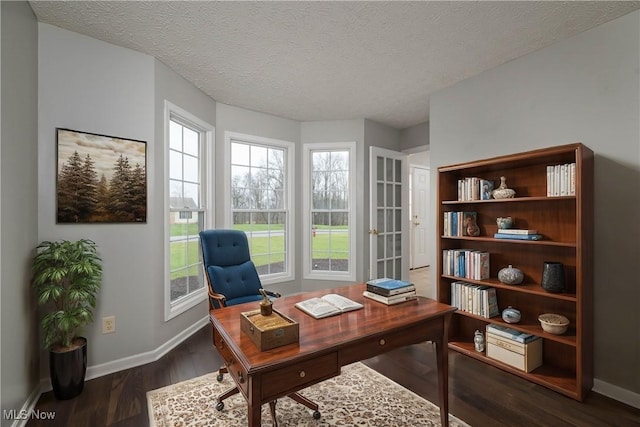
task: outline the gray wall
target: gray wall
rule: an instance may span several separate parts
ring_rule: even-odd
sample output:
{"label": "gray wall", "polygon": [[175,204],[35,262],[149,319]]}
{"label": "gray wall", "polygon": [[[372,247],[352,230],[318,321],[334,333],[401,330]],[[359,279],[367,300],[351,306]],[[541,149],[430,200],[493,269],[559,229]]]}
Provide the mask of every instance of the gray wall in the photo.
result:
{"label": "gray wall", "polygon": [[[168,322],[164,323],[164,309],[165,303],[164,284],[164,265],[163,250],[165,242],[164,230],[165,216],[165,191],[166,179],[163,168],[166,157],[166,151],[164,147],[165,131],[165,100],[186,111],[212,126],[216,125],[216,105],[215,101],[159,61],[155,60],[154,78],[155,88],[155,115],[154,119],[155,133],[155,139],[148,154],[148,164],[153,175],[148,183],[149,191],[154,193],[153,203],[149,203],[148,207],[150,212],[157,213],[154,217],[152,240],[148,241],[149,249],[153,251],[153,255],[151,264],[158,276],[149,281],[149,295],[153,301],[153,312],[149,313],[153,327],[156,332],[153,341],[153,347],[156,348],[178,336],[188,328],[207,316],[208,310],[208,303],[205,299],[197,306],[173,318]],[[216,147],[214,139],[214,146],[207,148],[215,151]]]}
{"label": "gray wall", "polygon": [[[1,49],[0,166],[0,282],[2,320],[1,327],[1,410],[21,410],[26,398],[39,383],[39,365],[38,342],[38,329],[36,307],[30,285],[30,262],[37,244],[37,177],[34,172],[37,164],[37,69],[38,65],[37,34],[37,22],[27,2],[0,2]],[[1,426],[9,426],[13,421],[2,416]]]}
{"label": "gray wall", "polygon": [[[437,167],[492,156],[581,141],[595,152],[595,204],[594,257],[595,389],[607,394],[616,394],[640,406],[640,370],[637,365],[640,358],[640,291],[637,268],[640,260],[640,120],[639,93],[640,12],[635,12],[440,91],[431,98],[430,141],[432,172],[432,187],[435,191]],[[430,226],[435,230],[435,218]]]}
{"label": "gray wall", "polygon": [[[163,274],[156,261],[162,261],[162,248],[157,237],[162,231],[162,214],[154,209],[162,192],[148,184],[148,218],[146,224],[56,224],[56,126],[107,135],[146,141],[148,176],[154,177],[155,130],[154,123],[154,58],[46,24],[39,23],[39,113],[38,184],[39,188],[38,235],[39,240],[77,239],[86,238],[96,241],[103,263],[103,280],[94,316],[97,321],[87,327],[85,334],[88,340],[88,365],[92,366],[151,350],[154,346],[154,310],[159,309],[152,303],[156,300],[153,296],[163,288]],[[115,314],[116,320],[116,333],[105,335],[101,333],[101,317]]]}
{"label": "gray wall", "polygon": [[400,146],[402,151],[414,152],[418,149],[424,149],[429,147],[429,122],[425,122],[420,124],[407,128],[401,130],[400,135]]}

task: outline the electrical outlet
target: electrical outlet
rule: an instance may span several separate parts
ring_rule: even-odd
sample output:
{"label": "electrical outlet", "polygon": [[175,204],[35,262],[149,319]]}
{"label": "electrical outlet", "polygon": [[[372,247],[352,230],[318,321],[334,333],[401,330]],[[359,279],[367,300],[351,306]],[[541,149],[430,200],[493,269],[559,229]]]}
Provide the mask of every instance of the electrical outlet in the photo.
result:
{"label": "electrical outlet", "polygon": [[103,324],[102,330],[103,334],[106,334],[115,332],[115,316],[107,316],[109,317],[105,317],[101,320],[103,320],[102,324]]}

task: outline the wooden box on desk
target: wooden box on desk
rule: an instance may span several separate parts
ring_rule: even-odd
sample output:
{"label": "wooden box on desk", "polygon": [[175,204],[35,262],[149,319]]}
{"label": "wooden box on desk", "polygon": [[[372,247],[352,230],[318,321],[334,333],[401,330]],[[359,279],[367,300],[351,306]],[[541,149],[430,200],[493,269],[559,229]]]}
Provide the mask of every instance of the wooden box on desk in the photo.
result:
{"label": "wooden box on desk", "polygon": [[263,316],[259,310],[241,313],[241,329],[260,350],[263,351],[293,343],[299,342],[299,324],[292,319],[275,310],[268,316]]}
{"label": "wooden box on desk", "polygon": [[542,365],[542,338],[538,338],[528,343],[522,343],[487,332],[486,336],[487,346],[487,356],[526,372],[530,372]]}

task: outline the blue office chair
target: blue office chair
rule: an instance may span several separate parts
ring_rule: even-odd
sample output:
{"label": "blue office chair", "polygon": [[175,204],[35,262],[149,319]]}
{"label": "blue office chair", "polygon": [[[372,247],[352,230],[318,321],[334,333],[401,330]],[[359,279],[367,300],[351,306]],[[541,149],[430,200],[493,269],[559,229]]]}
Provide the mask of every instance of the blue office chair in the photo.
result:
{"label": "blue office chair", "polygon": [[[202,252],[204,272],[208,283],[209,310],[219,309],[228,306],[254,301],[261,301],[263,297],[260,291],[264,290],[270,298],[279,298],[281,294],[263,289],[255,265],[251,260],[247,236],[243,231],[223,229],[202,230],[199,234]],[[319,419],[318,405],[298,393],[292,393],[289,397],[313,410],[313,418]],[[224,400],[240,391],[235,386],[218,397],[216,408],[220,412],[224,407]],[[227,368],[223,366],[218,373],[217,380],[222,381],[224,373],[228,373]],[[271,413],[276,427],[275,406],[275,400],[270,403]]]}

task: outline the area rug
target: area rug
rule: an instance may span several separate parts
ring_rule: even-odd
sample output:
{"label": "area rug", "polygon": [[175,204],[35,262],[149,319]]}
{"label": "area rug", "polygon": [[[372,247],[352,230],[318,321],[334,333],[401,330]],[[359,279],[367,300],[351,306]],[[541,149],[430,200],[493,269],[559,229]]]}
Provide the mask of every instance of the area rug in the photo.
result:
{"label": "area rug", "polygon": [[[362,426],[396,427],[403,426],[440,426],[440,414],[437,406],[385,377],[360,362],[342,368],[341,375],[312,386],[301,391],[304,396],[309,398],[320,406],[321,418],[317,420],[313,419],[311,410],[286,397],[278,399],[276,414],[279,427]],[[147,393],[150,427],[185,427],[189,426],[242,427],[247,426],[247,405],[242,395],[237,394],[225,400],[224,410],[220,411],[215,410],[217,396],[232,386],[232,381],[227,374],[221,384],[215,379],[217,373],[212,373],[197,378],[151,391]],[[262,426],[273,426],[268,404],[262,406]],[[470,427],[450,414],[450,427]]]}

